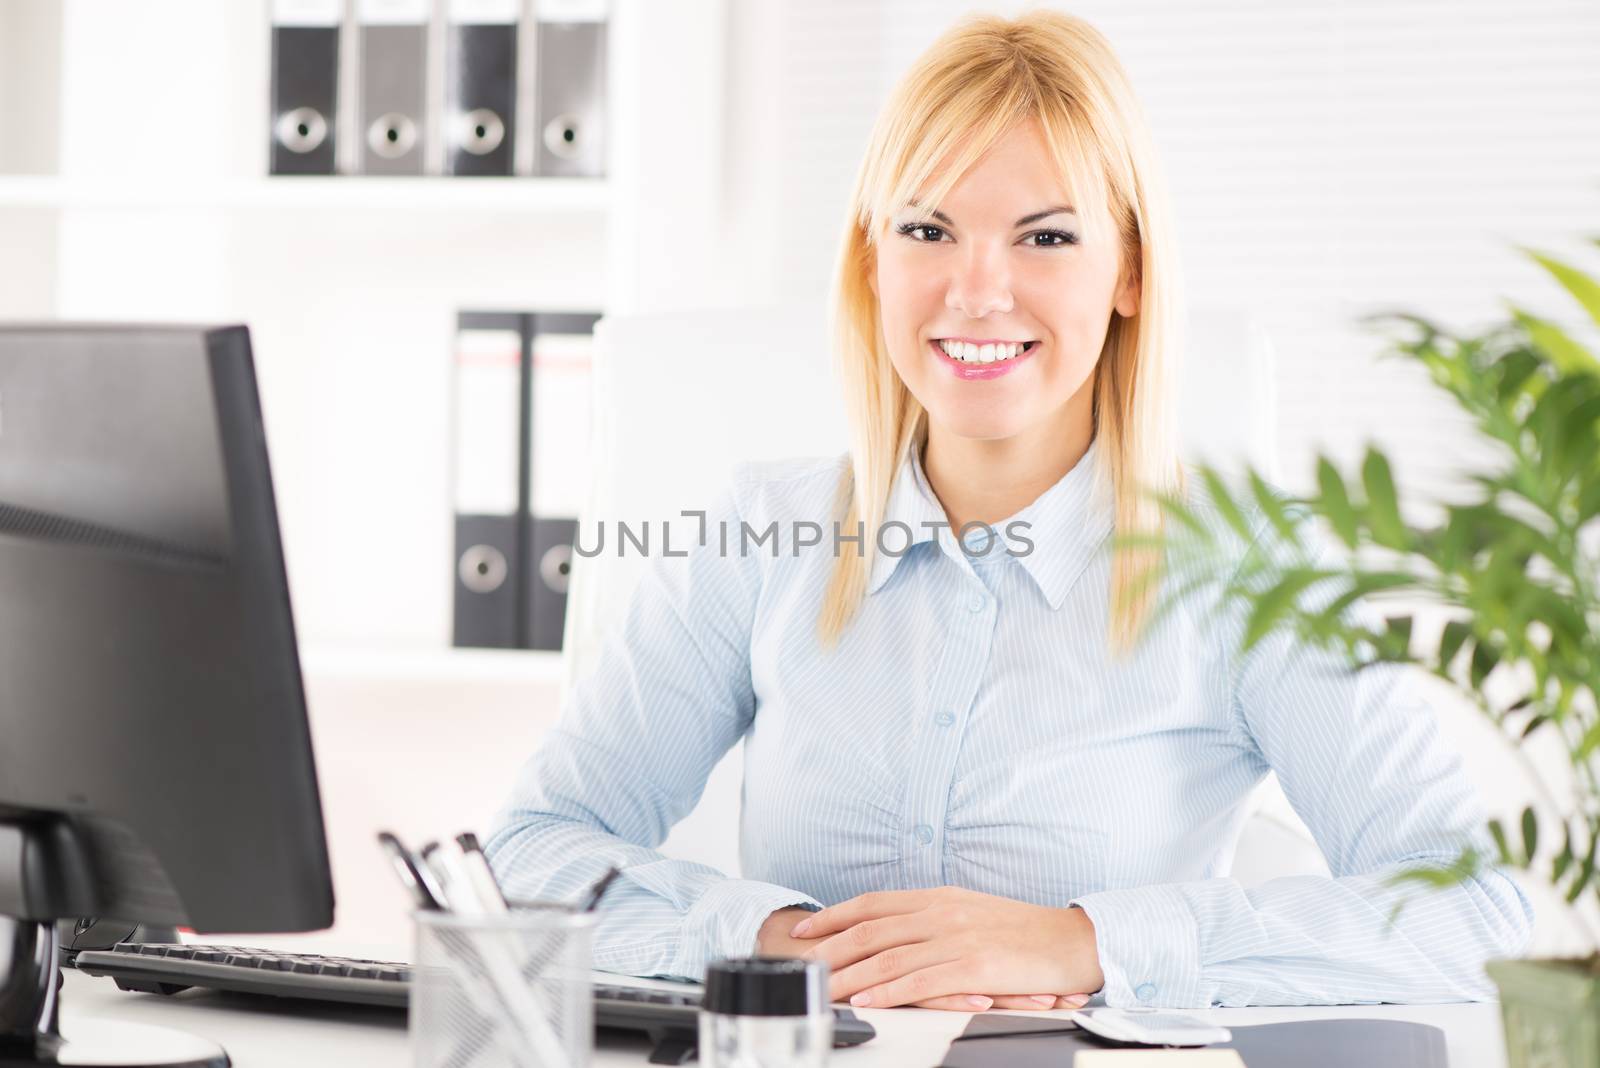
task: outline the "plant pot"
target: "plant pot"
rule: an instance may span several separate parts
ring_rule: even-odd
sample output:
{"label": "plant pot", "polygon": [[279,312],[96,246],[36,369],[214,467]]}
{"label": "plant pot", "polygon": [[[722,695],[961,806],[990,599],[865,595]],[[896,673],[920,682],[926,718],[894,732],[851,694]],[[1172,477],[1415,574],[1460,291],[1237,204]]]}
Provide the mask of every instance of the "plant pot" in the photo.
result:
{"label": "plant pot", "polygon": [[1487,962],[1486,971],[1499,989],[1509,1068],[1600,1068],[1600,974],[1591,960],[1554,959],[1550,960],[1499,960]]}

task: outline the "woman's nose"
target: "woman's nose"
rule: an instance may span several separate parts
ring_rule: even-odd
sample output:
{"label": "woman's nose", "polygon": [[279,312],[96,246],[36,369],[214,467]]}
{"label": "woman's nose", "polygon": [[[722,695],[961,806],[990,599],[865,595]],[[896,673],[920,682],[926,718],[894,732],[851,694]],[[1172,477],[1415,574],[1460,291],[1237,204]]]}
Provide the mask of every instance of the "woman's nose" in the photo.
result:
{"label": "woman's nose", "polygon": [[961,257],[948,287],[946,302],[947,307],[971,319],[980,319],[989,314],[1009,312],[1012,308],[1012,295],[1003,251],[985,249],[974,243]]}

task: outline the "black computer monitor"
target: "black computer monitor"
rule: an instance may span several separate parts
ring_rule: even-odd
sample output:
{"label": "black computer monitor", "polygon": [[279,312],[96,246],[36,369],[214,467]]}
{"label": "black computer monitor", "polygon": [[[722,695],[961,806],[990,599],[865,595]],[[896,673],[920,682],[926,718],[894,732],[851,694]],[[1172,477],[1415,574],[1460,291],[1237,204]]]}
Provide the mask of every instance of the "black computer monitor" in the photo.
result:
{"label": "black computer monitor", "polygon": [[[217,931],[289,932],[326,928],[333,920],[333,893],[249,333],[242,327],[0,324],[0,936],[11,943],[8,974],[0,962],[0,1063],[100,1063],[69,1033],[70,1061],[62,1061],[57,1002],[57,918],[96,916]],[[219,1047],[167,1031],[168,1048],[140,1064],[228,1064]],[[128,1064],[134,1036],[111,1038],[110,1063]]]}

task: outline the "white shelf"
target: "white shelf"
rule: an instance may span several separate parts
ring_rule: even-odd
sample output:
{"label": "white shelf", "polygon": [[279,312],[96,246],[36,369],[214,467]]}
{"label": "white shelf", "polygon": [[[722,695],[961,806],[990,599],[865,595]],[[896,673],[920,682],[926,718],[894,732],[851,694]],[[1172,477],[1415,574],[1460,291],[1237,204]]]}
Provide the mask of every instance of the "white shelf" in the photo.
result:
{"label": "white shelf", "polygon": [[518,683],[542,686],[559,686],[563,676],[562,653],[550,651],[461,648],[398,648],[313,646],[300,649],[301,668],[307,676],[328,679],[479,683]]}
{"label": "white shelf", "polygon": [[0,206],[180,210],[197,209],[311,208],[547,212],[604,212],[609,204],[609,184],[604,178],[510,178],[326,176],[289,176],[209,179],[119,178],[113,181],[13,175],[0,177]]}

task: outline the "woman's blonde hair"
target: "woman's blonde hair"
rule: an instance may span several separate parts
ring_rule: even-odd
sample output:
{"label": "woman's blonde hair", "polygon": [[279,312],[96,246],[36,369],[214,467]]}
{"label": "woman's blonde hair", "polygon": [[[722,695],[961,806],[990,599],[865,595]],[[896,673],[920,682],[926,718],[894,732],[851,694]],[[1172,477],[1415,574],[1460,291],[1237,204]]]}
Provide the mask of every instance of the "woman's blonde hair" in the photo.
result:
{"label": "woman's blonde hair", "polygon": [[[1021,123],[1035,119],[1078,215],[1084,241],[1097,241],[1095,205],[1105,203],[1121,249],[1121,263],[1139,281],[1139,310],[1131,319],[1113,312],[1091,386],[1100,487],[1112,489],[1117,534],[1153,533],[1161,527],[1160,509],[1145,491],[1172,491],[1182,486],[1169,409],[1181,296],[1167,198],[1143,112],[1111,44],[1087,22],[1063,13],[1036,10],[1016,18],[972,15],[947,30],[907,72],[878,116],[858,175],[835,271],[830,313],[851,435],[851,466],[841,481],[836,508],[843,511],[842,530],[867,532],[854,553],[840,551],[825,594],[817,631],[825,648],[833,646],[865,598],[878,527],[884,522],[893,476],[911,448],[921,448],[927,437],[926,414],[890,362],[873,288],[874,247],[895,213],[917,197],[930,211],[995,142]],[[1110,645],[1120,651],[1132,647],[1155,591],[1154,549],[1118,552],[1112,570]],[[942,164],[948,164],[930,190],[921,189]]]}

